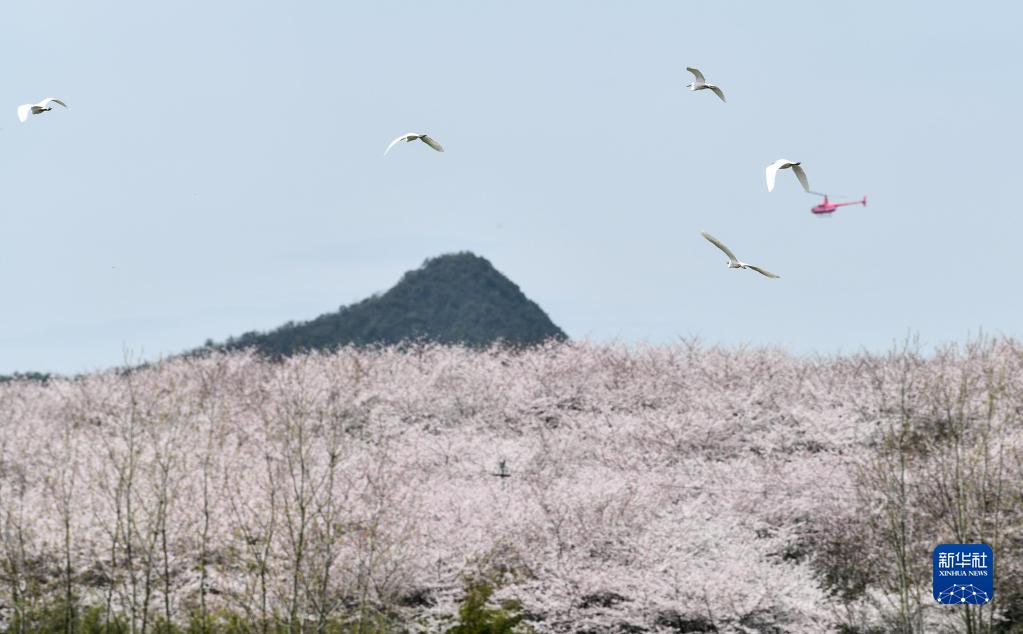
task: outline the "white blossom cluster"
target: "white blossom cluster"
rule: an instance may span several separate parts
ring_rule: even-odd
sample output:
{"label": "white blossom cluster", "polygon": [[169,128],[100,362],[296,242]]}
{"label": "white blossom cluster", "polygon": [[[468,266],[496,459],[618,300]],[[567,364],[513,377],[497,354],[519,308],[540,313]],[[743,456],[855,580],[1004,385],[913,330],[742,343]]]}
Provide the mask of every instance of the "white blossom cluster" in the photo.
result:
{"label": "white blossom cluster", "polygon": [[[146,628],[163,619],[183,623],[192,615],[236,614],[252,623],[383,622],[396,631],[442,631],[456,623],[467,584],[482,579],[496,588],[491,603],[512,600],[535,632],[687,631],[750,632],[964,631],[970,617],[991,625],[1005,616],[998,594],[1022,588],[1023,350],[1012,341],[983,341],[926,355],[907,350],[833,358],[800,358],[772,349],[722,349],[689,342],[653,348],[565,342],[523,351],[430,346],[311,353],[276,362],[243,353],[176,359],[138,369],[0,386],[0,627],[44,605],[71,605]],[[930,551],[937,543],[984,540],[1000,558],[994,603],[966,616],[930,599]]]}

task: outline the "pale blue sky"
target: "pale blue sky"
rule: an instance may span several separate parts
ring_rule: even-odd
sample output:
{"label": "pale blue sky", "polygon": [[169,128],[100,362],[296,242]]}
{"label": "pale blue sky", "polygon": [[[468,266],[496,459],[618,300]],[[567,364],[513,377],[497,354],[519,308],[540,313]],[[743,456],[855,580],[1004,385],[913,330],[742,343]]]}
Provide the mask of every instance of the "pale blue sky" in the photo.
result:
{"label": "pale blue sky", "polygon": [[[1016,3],[864,2],[233,2],[22,2],[6,7],[0,30],[3,70],[0,95],[0,270],[4,300],[0,320],[0,371],[83,371],[118,364],[127,349],[151,359],[253,329],[309,318],[385,289],[429,256],[469,249],[489,259],[574,338],[659,342],[696,334],[709,342],[784,345],[796,353],[882,349],[912,330],[929,343],[964,339],[979,330],[1023,337],[1023,305],[1016,245],[1023,227],[1018,200],[1023,92],[1019,80],[1021,10]],[[787,172],[768,195],[762,168],[780,156],[802,161],[814,190],[871,198],[869,208],[847,207],[828,220],[810,216],[813,203]],[[782,274],[777,281],[724,267],[724,257],[699,236],[704,229],[721,238],[739,257]],[[440,155],[419,144],[399,146],[384,160],[382,150],[398,133],[426,130],[448,149]],[[71,106],[18,124],[15,107],[53,94]],[[729,97],[724,105],[709,92],[689,93],[687,65],[699,66]]]}

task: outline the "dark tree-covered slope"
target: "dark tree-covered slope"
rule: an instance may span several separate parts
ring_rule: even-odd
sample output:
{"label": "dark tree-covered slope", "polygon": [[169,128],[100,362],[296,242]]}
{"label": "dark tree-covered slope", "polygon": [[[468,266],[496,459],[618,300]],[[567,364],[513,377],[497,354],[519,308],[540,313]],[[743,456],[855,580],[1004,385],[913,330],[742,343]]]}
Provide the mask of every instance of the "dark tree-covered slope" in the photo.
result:
{"label": "dark tree-covered slope", "polygon": [[395,286],[386,292],[301,323],[290,322],[270,332],[250,332],[213,347],[230,349],[253,347],[271,356],[284,356],[305,350],[331,349],[348,344],[362,345],[391,344],[414,340],[484,346],[500,341],[517,346],[536,344],[552,338],[567,339],[565,333],[553,323],[541,308],[526,297],[518,287],[483,258],[467,252],[430,258],[418,269],[407,272]]}

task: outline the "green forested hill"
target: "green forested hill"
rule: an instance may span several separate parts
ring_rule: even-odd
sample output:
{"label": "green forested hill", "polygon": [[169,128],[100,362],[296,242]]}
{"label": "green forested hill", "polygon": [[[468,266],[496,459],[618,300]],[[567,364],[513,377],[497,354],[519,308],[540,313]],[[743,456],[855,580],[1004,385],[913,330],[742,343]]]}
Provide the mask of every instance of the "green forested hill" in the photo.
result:
{"label": "green forested hill", "polygon": [[231,349],[253,347],[268,355],[280,356],[311,349],[329,349],[348,344],[364,345],[397,343],[412,340],[485,346],[500,341],[515,345],[530,345],[550,339],[567,339],[565,333],[555,325],[538,305],[528,299],[516,285],[494,268],[488,260],[467,252],[430,258],[418,269],[407,272],[397,284],[388,291],[305,322],[289,322],[270,332],[250,332],[207,347]]}

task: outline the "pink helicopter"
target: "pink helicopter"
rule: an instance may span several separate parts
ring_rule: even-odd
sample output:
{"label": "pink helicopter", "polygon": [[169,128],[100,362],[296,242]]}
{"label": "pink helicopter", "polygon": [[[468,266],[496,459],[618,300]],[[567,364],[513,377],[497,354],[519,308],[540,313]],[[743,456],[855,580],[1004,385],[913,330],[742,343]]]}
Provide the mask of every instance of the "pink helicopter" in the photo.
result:
{"label": "pink helicopter", "polygon": [[817,214],[831,214],[838,208],[842,206],[861,204],[866,207],[867,202],[867,198],[866,194],[860,201],[841,202],[833,203],[829,201],[827,194],[822,194],[815,192],[810,192],[824,197],[823,202],[811,208],[812,213]]}

